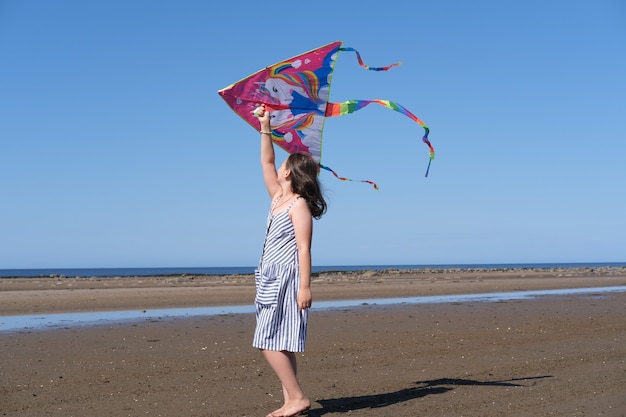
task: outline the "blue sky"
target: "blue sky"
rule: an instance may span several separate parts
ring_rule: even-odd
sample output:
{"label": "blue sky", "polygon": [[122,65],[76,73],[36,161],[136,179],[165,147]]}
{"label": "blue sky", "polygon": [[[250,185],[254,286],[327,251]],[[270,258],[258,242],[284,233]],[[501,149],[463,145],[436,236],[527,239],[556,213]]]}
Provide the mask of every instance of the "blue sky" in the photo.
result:
{"label": "blue sky", "polygon": [[[336,40],[357,49],[371,67],[402,61],[403,65],[384,73],[361,70],[352,53],[341,53],[336,64],[330,101],[385,98],[404,105],[429,125],[437,155],[426,180],[427,148],[420,142],[422,128],[397,113],[371,106],[355,114],[326,121],[322,161],[347,177],[372,179],[380,185],[380,192],[364,184],[338,181],[329,172],[321,174],[330,210],[314,226],[313,260],[316,265],[571,262],[626,261],[626,191],[626,3],[620,0],[557,1],[344,1],[293,2],[287,7],[271,2],[147,1],[0,1],[0,268],[253,266],[260,256],[268,204],[258,165],[258,134],[230,110],[216,91],[266,66]],[[279,162],[286,155],[277,149]]]}

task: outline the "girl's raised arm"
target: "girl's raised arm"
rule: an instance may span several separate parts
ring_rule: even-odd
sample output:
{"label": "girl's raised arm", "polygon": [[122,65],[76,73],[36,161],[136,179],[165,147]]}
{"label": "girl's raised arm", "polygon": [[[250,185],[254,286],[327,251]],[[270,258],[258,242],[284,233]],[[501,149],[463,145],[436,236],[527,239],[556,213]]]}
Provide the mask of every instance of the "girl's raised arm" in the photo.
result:
{"label": "girl's raised arm", "polygon": [[266,187],[270,197],[273,198],[282,190],[278,182],[277,172],[275,164],[275,153],[271,137],[270,116],[269,111],[264,109],[259,112],[258,118],[261,126],[261,163],[262,171]]}

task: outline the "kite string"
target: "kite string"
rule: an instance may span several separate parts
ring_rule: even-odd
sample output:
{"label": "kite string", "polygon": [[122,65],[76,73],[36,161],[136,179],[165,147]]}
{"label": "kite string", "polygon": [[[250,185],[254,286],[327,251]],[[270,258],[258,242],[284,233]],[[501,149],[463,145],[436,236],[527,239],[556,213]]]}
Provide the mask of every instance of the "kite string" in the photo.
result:
{"label": "kite string", "polygon": [[369,180],[354,180],[350,178],[344,177],[340,177],[335,171],[330,168],[319,163],[319,165],[321,168],[330,172],[337,178],[340,180],[345,181],[349,181],[362,182],[370,184],[373,186],[375,190],[379,190],[379,189],[378,185],[374,182]]}

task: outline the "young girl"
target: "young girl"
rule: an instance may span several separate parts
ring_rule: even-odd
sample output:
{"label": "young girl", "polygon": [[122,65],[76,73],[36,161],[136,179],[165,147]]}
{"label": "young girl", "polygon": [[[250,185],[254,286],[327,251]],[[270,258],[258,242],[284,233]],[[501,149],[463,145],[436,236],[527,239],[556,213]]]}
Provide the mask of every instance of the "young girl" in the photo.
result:
{"label": "young girl", "polygon": [[304,395],[297,378],[296,352],[304,351],[307,329],[308,311],[312,303],[310,284],[311,262],[312,218],[319,219],[327,210],[317,177],[318,165],[309,155],[293,154],[276,171],[274,147],[271,142],[270,112],[263,109],[258,116],[261,126],[261,161],[263,176],[271,201],[271,205],[262,256],[258,268],[255,272],[256,290],[256,312],[257,324],[252,345],[260,349],[282,384],[284,405],[266,417],[283,417],[300,415],[310,409],[310,400]]}

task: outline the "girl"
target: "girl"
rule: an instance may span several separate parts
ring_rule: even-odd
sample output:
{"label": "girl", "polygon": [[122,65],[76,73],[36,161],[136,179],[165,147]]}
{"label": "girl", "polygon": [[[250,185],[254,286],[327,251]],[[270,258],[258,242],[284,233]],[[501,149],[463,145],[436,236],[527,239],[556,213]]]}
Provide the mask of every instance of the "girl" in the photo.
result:
{"label": "girl", "polygon": [[271,205],[262,256],[255,275],[257,293],[255,299],[257,324],[254,335],[253,346],[260,349],[282,384],[284,405],[266,417],[284,417],[300,415],[310,409],[310,400],[304,395],[297,378],[296,352],[304,351],[307,329],[308,311],[312,303],[310,286],[311,262],[312,218],[319,219],[327,210],[317,177],[318,165],[309,155],[293,154],[276,170],[273,144],[271,139],[270,114],[263,108],[257,112],[261,127],[261,163],[264,180],[271,200]]}

